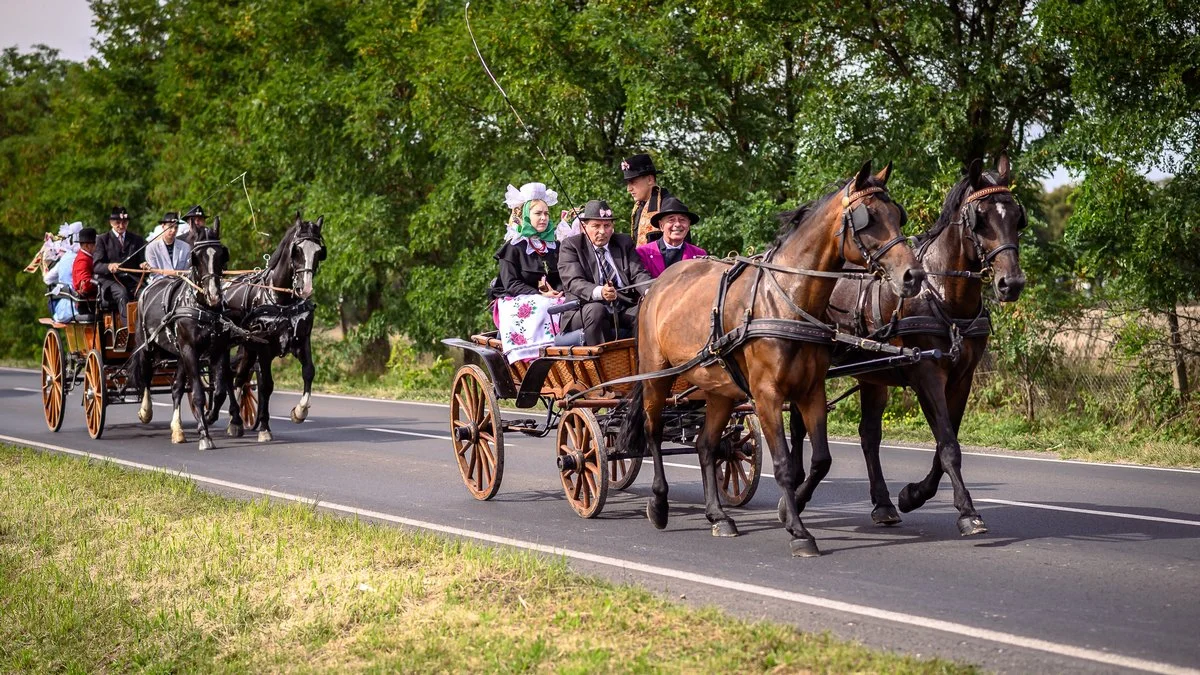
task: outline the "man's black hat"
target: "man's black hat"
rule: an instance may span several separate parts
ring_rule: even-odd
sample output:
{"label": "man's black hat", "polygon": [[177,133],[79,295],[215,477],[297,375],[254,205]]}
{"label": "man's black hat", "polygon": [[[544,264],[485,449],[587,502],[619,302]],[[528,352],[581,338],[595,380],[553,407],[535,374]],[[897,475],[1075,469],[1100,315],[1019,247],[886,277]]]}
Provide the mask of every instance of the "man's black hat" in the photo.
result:
{"label": "man's black hat", "polygon": [[184,215],[184,219],[187,220],[194,218],[206,218],[206,215],[201,205],[195,205]]}
{"label": "man's black hat", "polygon": [[97,234],[95,228],[88,227],[80,230],[77,236],[79,244],[93,244],[96,242]]}
{"label": "man's black hat", "polygon": [[621,163],[624,179],[626,181],[645,175],[657,175],[657,171],[652,160],[648,154],[637,154],[630,157]]}
{"label": "man's black hat", "polygon": [[688,217],[691,225],[695,225],[700,219],[699,216],[689,211],[687,207],[677,198],[672,197],[663,201],[660,210],[651,217],[651,223],[655,228],[659,227],[659,222],[663,217],[673,214],[682,214]]}
{"label": "man's black hat", "polygon": [[170,211],[165,213],[159,221],[160,224],[165,223],[176,223],[178,220],[178,213],[174,211]]}
{"label": "man's black hat", "polygon": [[110,215],[109,220],[129,220],[129,214],[125,207],[121,206],[114,206]]}
{"label": "man's black hat", "polygon": [[583,212],[580,217],[581,221],[594,220],[615,220],[613,213],[606,201],[602,200],[590,200],[584,206]]}

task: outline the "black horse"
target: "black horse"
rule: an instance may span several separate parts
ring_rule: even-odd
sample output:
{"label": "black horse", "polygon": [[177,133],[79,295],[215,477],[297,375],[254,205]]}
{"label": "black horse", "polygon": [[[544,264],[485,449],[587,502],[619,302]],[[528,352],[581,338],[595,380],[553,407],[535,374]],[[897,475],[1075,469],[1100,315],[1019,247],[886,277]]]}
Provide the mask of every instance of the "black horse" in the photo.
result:
{"label": "black horse", "polygon": [[[857,376],[861,403],[860,437],[869,477],[874,523],[888,526],[902,521],[890,497],[879,459],[883,412],[888,401],[888,386],[912,387],[938,444],[930,472],[922,481],[908,484],[899,494],[899,509],[906,513],[921,506],[936,493],[943,473],[950,477],[960,533],[966,537],[988,531],[962,479],[958,432],[970,394],[974,372],[985,351],[991,326],[982,293],[989,277],[999,301],[1016,301],[1026,282],[1019,263],[1018,233],[1026,224],[1026,214],[1011,192],[1010,160],[1002,154],[994,172],[983,172],[981,160],[972,161],[965,175],[947,194],[940,216],[932,228],[917,238],[915,251],[927,273],[924,290],[918,297],[900,300],[887,284],[839,280],[831,299],[828,316],[840,329],[883,340],[898,339],[906,347],[941,350],[947,357]],[[792,443],[799,443],[805,432],[802,416],[791,415]]]}
{"label": "black horse", "polygon": [[200,228],[196,230],[188,277],[178,276],[165,277],[147,286],[139,297],[139,310],[135,335],[135,350],[130,358],[129,379],[132,390],[141,396],[140,420],[145,423],[152,418],[150,386],[154,371],[153,364],[175,356],[178,361],[172,392],[174,410],[171,425],[173,443],[182,443],[185,439],[181,421],[181,402],[185,389],[190,388],[192,412],[198,422],[199,450],[214,448],[204,414],[206,392],[201,376],[201,356],[207,354],[211,380],[216,383],[228,378],[229,358],[229,323],[221,316],[222,296],[220,280],[229,258],[228,250],[219,240],[219,222],[216,229]]}
{"label": "black horse", "polygon": [[225,294],[227,316],[256,339],[237,341],[238,353],[233,365],[233,376],[218,387],[211,415],[213,421],[226,396],[230,397],[230,423],[227,429],[228,436],[240,437],[243,433],[235,392],[241,391],[256,364],[259,368],[257,420],[258,440],[264,442],[274,439],[270,429],[269,404],[273,389],[272,360],[290,353],[301,361],[304,387],[301,402],[291,410],[291,420],[298,424],[306,419],[310,405],[311,387],[315,372],[311,349],[314,307],[310,299],[313,292],[313,281],[321,261],[326,258],[326,248],[322,237],[323,215],[315,222],[305,221],[297,211],[295,220],[269,259],[264,270],[234,278],[227,286]]}

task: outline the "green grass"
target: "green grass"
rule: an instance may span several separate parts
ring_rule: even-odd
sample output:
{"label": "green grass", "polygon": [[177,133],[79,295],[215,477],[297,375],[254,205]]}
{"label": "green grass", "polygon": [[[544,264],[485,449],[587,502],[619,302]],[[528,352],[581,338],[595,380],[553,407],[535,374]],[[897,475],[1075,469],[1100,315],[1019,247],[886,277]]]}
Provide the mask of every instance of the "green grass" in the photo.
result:
{"label": "green grass", "polygon": [[633,587],[617,585],[572,571],[564,561],[329,516],[304,506],[234,500],[207,493],[182,479],[0,445],[0,672],[209,671],[590,672],[830,672],[945,673],[976,672],[971,666],[885,654],[778,624],[737,620],[716,610],[683,607]]}

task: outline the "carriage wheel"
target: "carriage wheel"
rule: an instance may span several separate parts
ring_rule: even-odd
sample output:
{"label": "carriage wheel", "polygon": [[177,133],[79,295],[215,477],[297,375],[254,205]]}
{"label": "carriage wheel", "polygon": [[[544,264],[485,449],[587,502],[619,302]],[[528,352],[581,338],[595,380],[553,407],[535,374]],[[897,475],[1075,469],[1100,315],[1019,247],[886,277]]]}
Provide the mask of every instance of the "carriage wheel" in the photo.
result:
{"label": "carriage wheel", "polygon": [[[634,483],[639,473],[644,457],[638,456],[622,459],[613,459],[608,461],[608,470],[611,488],[624,490]],[[613,450],[615,446],[615,434],[605,433],[606,450]]]}
{"label": "carriage wheel", "polygon": [[250,376],[242,387],[239,403],[241,417],[245,429],[252,429],[255,425],[257,421],[257,412],[258,402],[257,391],[259,376],[259,368],[252,368]]}
{"label": "carriage wheel", "polygon": [[87,354],[84,369],[84,382],[83,403],[86,425],[89,435],[94,439],[99,439],[103,432],[106,409],[106,387],[103,360],[100,351],[90,350]]}
{"label": "carriage wheel", "polygon": [[468,490],[477,500],[488,500],[495,496],[501,484],[504,464],[502,425],[493,387],[482,369],[478,365],[468,364],[460,368],[454,379],[450,407],[451,439],[460,472]]}
{"label": "carriage wheel", "polygon": [[755,494],[761,477],[763,449],[764,441],[758,417],[754,414],[747,414],[741,421],[742,431],[731,438],[728,443],[723,443],[715,463],[717,486],[726,504],[735,507],[741,506],[749,502]]}
{"label": "carriage wheel", "polygon": [[42,371],[42,396],[46,423],[50,431],[58,432],[62,425],[64,417],[63,413],[65,404],[65,358],[59,333],[56,329],[49,329],[44,340],[41,365]]}
{"label": "carriage wheel", "polygon": [[582,518],[593,518],[601,512],[607,497],[609,464],[603,443],[604,438],[594,414],[589,409],[575,408],[567,411],[560,424],[557,435],[557,458],[563,487],[570,505]]}

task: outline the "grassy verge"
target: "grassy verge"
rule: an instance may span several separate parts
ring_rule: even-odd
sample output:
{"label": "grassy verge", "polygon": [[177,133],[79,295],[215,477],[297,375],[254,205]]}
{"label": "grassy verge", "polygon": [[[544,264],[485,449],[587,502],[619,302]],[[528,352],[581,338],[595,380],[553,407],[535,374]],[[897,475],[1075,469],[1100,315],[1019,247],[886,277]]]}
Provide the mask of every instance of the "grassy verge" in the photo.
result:
{"label": "grassy verge", "polygon": [[642,590],[576,574],[563,562],[329,516],[302,506],[233,500],[205,493],[188,481],[159,474],[141,473],[0,445],[0,671],[151,671],[374,670],[411,672],[486,671],[886,672],[891,673],[974,672],[968,666],[884,654],[780,625],[735,620],[713,609],[696,610],[673,604]]}

